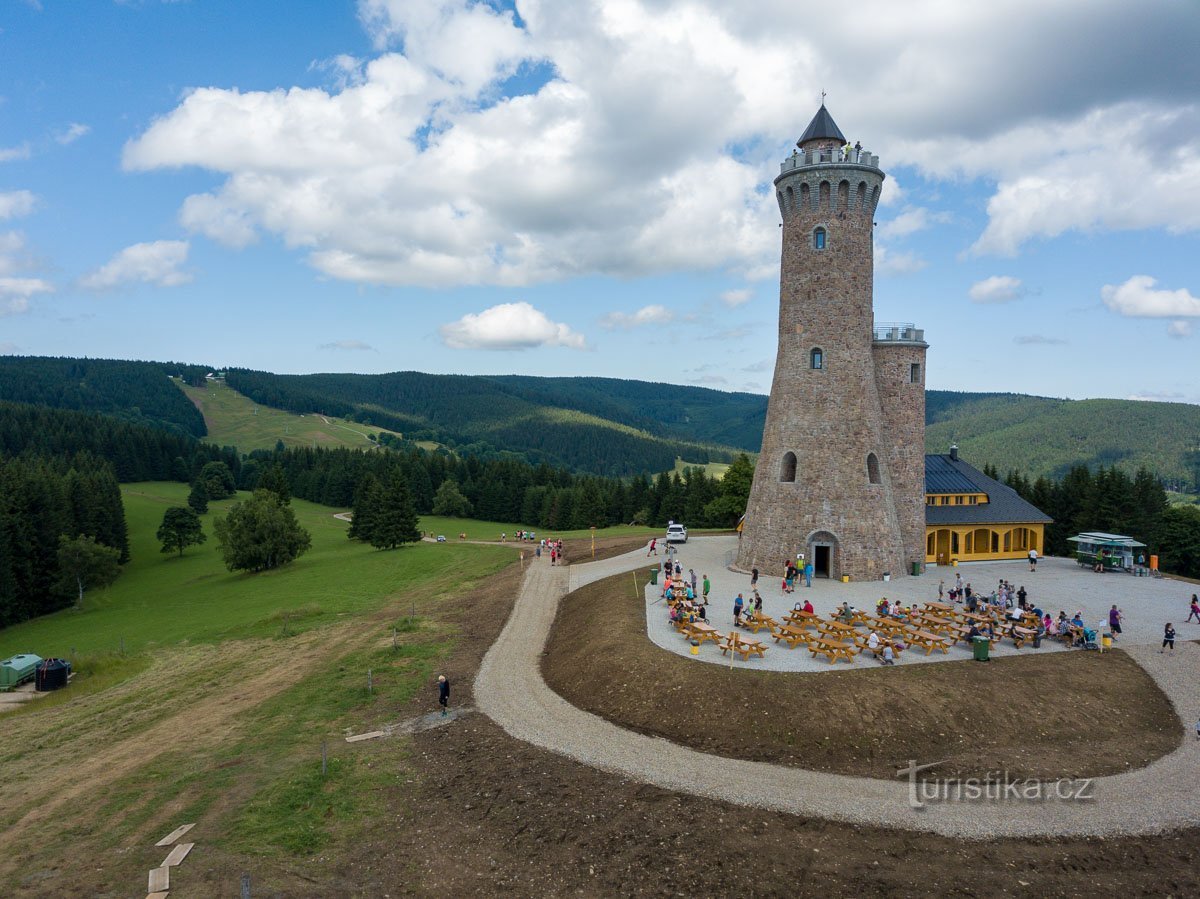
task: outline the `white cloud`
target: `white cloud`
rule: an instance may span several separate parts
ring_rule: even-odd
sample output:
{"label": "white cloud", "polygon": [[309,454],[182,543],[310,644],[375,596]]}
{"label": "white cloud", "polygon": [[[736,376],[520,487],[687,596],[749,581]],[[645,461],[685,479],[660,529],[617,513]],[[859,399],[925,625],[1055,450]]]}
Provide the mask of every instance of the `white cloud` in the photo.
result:
{"label": "white cloud", "polygon": [[11,147],[0,147],[0,163],[11,161],[28,159],[31,154],[30,144],[24,143],[19,145]]}
{"label": "white cloud", "polygon": [[374,347],[360,340],[348,339],[344,339],[318,345],[318,349],[328,350],[351,351],[374,351]]}
{"label": "white cloud", "polygon": [[1169,323],[1167,331],[1168,335],[1175,338],[1182,338],[1190,336],[1193,332],[1193,326],[1191,322],[1186,320],[1176,320]]}
{"label": "white cloud", "polygon": [[907,252],[896,253],[881,244],[876,244],[874,251],[874,268],[877,273],[886,274],[910,274],[921,270],[927,266],[928,262],[915,253]]}
{"label": "white cloud", "polygon": [[30,259],[23,234],[16,231],[0,232],[0,317],[25,313],[31,308],[30,299],[36,295],[54,292],[54,286],[46,279],[29,275],[28,271],[35,267]]}
{"label": "white cloud", "polygon": [[0,220],[18,217],[29,214],[36,205],[36,196],[28,190],[19,190],[0,194]]}
{"label": "white cloud", "polygon": [[55,135],[55,140],[62,145],[68,145],[85,136],[91,131],[90,126],[80,123],[71,123],[67,128]]}
{"label": "white cloud", "polygon": [[654,304],[646,306],[633,313],[613,312],[607,314],[600,319],[601,326],[607,329],[619,329],[628,330],[647,325],[668,323],[674,320],[675,316],[673,312],[661,305]]}
{"label": "white cloud", "polygon": [[444,344],[455,349],[520,350],[543,346],[562,346],[575,349],[586,348],[583,336],[573,331],[565,324],[553,322],[542,312],[526,302],[516,302],[496,305],[476,314],[466,314],[458,321],[443,325],[439,330]]}
{"label": "white cloud", "polygon": [[8,342],[0,342],[0,355],[12,355],[20,352],[20,347],[14,343]]}
{"label": "white cloud", "polygon": [[1156,318],[1179,318],[1200,316],[1200,300],[1185,289],[1169,290],[1155,289],[1156,279],[1147,275],[1134,275],[1121,285],[1104,285],[1101,290],[1101,297],[1108,308],[1124,316]]}
{"label": "white cloud", "polygon": [[739,289],[732,289],[724,291],[720,296],[721,301],[727,306],[731,308],[735,308],[749,302],[753,295],[752,290],[745,288]]}
{"label": "white cloud", "polygon": [[929,228],[934,224],[941,224],[950,220],[949,214],[942,212],[932,212],[928,209],[923,207],[916,207],[907,209],[890,220],[880,223],[876,230],[877,237],[884,240],[899,239]]}
{"label": "white cloud", "polygon": [[[811,111],[797,106],[794,118],[779,116],[779,84],[793,97],[816,96],[831,71],[855,73],[828,101],[852,140],[857,130],[886,167],[911,164],[923,178],[993,183],[988,225],[973,246],[977,253],[1014,253],[1027,241],[1072,231],[1166,228],[1180,232],[1200,231],[1200,105],[1195,103],[1192,48],[1200,42],[1200,20],[1186,4],[1131,4],[1108,0],[1012,0],[1003,4],[960,4],[949,13],[943,0],[916,0],[900,7],[885,0],[826,5],[817,20],[791,0],[732,5],[714,0],[522,1],[519,15],[473,0],[360,0],[359,15],[378,49],[373,58],[334,60],[328,87],[251,91],[210,87],[194,90],[127,145],[123,164],[132,171],[197,166],[224,176],[217,188],[186,201],[179,217],[190,230],[241,247],[259,233],[275,235],[331,277],[371,283],[516,285],[593,273],[620,276],[720,267],[756,280],[777,272],[776,210],[769,182]],[[893,254],[880,271],[912,271],[923,263],[913,255]],[[890,227],[895,238],[929,222],[901,212]],[[889,177],[882,200],[895,206],[901,193]],[[863,20],[875,22],[873,37],[863,39]]]}
{"label": "white cloud", "polygon": [[91,289],[108,289],[130,283],[146,283],[164,287],[178,286],[191,280],[192,275],[179,268],[187,261],[189,242],[161,240],[131,245],[120,251],[107,263],[81,279],[82,286]]}
{"label": "white cloud", "polygon": [[1025,290],[1020,279],[1010,276],[1001,276],[997,275],[986,278],[972,285],[968,290],[968,294],[972,302],[979,304],[1001,304],[1015,301],[1025,294]]}
{"label": "white cloud", "polygon": [[1153,402],[1181,402],[1185,401],[1185,397],[1182,393],[1162,391],[1144,391],[1139,393],[1131,394],[1125,398],[1129,400]]}

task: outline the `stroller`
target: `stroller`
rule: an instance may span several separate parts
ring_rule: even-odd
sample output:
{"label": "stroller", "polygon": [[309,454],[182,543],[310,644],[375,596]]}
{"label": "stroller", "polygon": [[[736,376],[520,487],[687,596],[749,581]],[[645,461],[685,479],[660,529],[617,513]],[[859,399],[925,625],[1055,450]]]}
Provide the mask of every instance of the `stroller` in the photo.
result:
{"label": "stroller", "polygon": [[1083,632],[1083,644],[1082,648],[1086,650],[1099,650],[1097,630],[1085,628]]}

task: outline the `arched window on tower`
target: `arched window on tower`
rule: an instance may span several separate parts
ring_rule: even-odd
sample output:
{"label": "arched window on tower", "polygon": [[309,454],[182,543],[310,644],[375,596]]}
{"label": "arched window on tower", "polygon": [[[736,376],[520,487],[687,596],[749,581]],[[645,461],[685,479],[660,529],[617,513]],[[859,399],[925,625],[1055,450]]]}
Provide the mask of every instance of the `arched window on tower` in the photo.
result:
{"label": "arched window on tower", "polygon": [[786,208],[789,213],[794,213],[796,210],[793,187],[789,185],[786,189]]}
{"label": "arched window on tower", "polygon": [[877,457],[873,452],[868,454],[867,459],[867,471],[870,484],[880,484],[881,482]]}
{"label": "arched window on tower", "polygon": [[827,236],[826,231],[823,227],[817,227],[813,232],[813,248],[816,250],[824,250],[826,247],[826,240]]}
{"label": "arched window on tower", "polygon": [[800,203],[802,209],[807,210],[811,208],[811,193],[809,185],[806,183],[802,183],[800,187]]}
{"label": "arched window on tower", "polygon": [[857,207],[860,211],[865,209],[866,205],[867,189],[867,185],[865,181],[860,181],[857,188],[856,203]]}
{"label": "arched window on tower", "polygon": [[831,189],[830,182],[826,181],[821,181],[819,185],[819,208],[826,209],[831,208]]}
{"label": "arched window on tower", "polygon": [[797,464],[797,458],[795,454],[789,451],[782,458],[780,470],[780,481],[788,483],[795,482],[796,478]]}
{"label": "arched window on tower", "polygon": [[810,352],[810,368],[814,370],[819,370],[823,369],[824,365],[823,351],[819,348],[813,348]]}
{"label": "arched window on tower", "polygon": [[847,209],[849,205],[850,187],[848,180],[841,180],[838,186],[838,209],[843,210]]}

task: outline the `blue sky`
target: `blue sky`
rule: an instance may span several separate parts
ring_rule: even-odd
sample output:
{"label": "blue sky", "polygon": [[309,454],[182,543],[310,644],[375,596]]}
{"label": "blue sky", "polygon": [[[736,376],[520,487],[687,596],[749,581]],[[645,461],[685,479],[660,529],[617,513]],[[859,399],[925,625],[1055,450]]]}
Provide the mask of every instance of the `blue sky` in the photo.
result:
{"label": "blue sky", "polygon": [[1196,266],[1200,207],[1200,17],[1188,2],[1013,1],[993,4],[863,2],[825,6],[819,19],[782,0],[743,4],[641,0],[499,4],[405,0],[309,3],[134,0],[80,4],[12,0],[0,14],[0,352],[187,360],[288,372],[400,370],[617,376],[766,392],[776,345],[779,233],[770,182],[825,92],[841,130],[879,155],[888,180],[876,238],[876,319],[923,326],[929,341],[928,387],[1200,402],[1200,267]]}

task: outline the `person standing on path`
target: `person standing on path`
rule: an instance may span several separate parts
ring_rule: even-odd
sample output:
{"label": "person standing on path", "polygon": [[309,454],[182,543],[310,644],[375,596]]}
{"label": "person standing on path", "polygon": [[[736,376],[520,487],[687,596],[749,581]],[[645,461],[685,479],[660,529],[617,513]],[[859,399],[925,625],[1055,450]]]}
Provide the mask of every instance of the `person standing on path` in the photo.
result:
{"label": "person standing on path", "polygon": [[693,596],[697,593],[697,576],[693,569],[689,567],[689,579],[692,590]]}
{"label": "person standing on path", "polygon": [[550,560],[551,566],[555,566],[557,558],[557,550],[552,548],[550,554]]}
{"label": "person standing on path", "polygon": [[744,600],[743,596],[740,592],[734,601],[733,614],[735,626],[741,626],[741,618],[744,605]]}
{"label": "person standing on path", "polygon": [[755,567],[756,568],[752,568],[751,575],[751,580],[750,584],[752,588],[756,587],[759,575],[759,570]]}
{"label": "person standing on path", "polygon": [[656,538],[652,538],[649,544],[648,549],[647,557],[653,555],[657,556],[656,543]]}
{"label": "person standing on path", "polygon": [[1122,633],[1121,624],[1123,616],[1120,610],[1113,604],[1108,614],[1108,625],[1112,634],[1112,638],[1115,642],[1118,635]]}
{"label": "person standing on path", "polygon": [[1200,622],[1200,599],[1198,599],[1197,594],[1194,593],[1191,598],[1189,615],[1185,623],[1190,623],[1194,615],[1198,624]]}
{"label": "person standing on path", "polygon": [[963,586],[961,574],[956,572],[955,576],[956,586],[955,588],[960,596],[963,594]]}
{"label": "person standing on path", "polygon": [[1175,639],[1176,633],[1171,622],[1165,625],[1162,647],[1160,650],[1161,655],[1169,646],[1171,656],[1173,656],[1175,651]]}
{"label": "person standing on path", "polygon": [[810,588],[812,584],[812,580],[814,572],[814,567],[811,561],[806,561],[804,568],[804,572],[806,587]]}
{"label": "person standing on path", "polygon": [[704,574],[702,583],[703,595],[703,601],[706,606],[708,603],[708,597],[711,585],[707,574]]}
{"label": "person standing on path", "polygon": [[1036,568],[1038,560],[1038,554],[1036,549],[1030,549],[1028,555],[1031,572],[1036,572]]}
{"label": "person standing on path", "polygon": [[444,717],[448,715],[448,704],[450,692],[450,683],[445,675],[439,675],[438,682],[438,701],[441,708],[441,716]]}
{"label": "person standing on path", "polygon": [[939,602],[943,601],[944,593],[944,579],[940,579],[938,587],[938,598]]}

